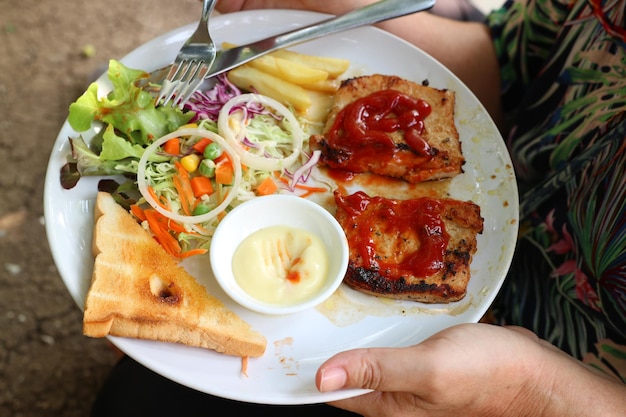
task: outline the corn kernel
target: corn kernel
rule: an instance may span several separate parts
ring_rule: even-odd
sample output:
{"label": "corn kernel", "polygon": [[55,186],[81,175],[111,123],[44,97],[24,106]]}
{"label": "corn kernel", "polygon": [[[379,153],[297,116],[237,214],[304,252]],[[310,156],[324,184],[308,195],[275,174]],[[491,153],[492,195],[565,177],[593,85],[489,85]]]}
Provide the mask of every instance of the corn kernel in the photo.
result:
{"label": "corn kernel", "polygon": [[190,154],[181,158],[180,162],[183,167],[184,168],[189,172],[193,172],[197,169],[199,164],[201,160],[200,156],[196,154]]}
{"label": "corn kernel", "polygon": [[234,117],[230,117],[228,120],[228,125],[233,131],[234,135],[238,135],[239,134],[241,130],[240,125],[241,127],[241,121]]}

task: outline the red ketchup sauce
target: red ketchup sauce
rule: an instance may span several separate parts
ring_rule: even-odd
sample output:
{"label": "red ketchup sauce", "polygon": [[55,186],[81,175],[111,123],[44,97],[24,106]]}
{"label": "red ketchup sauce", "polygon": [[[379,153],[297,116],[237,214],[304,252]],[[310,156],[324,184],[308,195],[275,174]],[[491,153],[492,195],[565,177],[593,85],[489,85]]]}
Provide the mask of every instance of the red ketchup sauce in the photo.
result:
{"label": "red ketchup sauce", "polygon": [[[449,237],[441,217],[441,203],[435,199],[426,197],[400,201],[368,196],[363,192],[359,191],[346,197],[336,192],[335,201],[349,214],[351,222],[357,229],[350,232],[349,242],[351,249],[361,256],[364,267],[378,270],[381,275],[391,277],[408,275],[425,277],[435,273],[444,267],[444,256],[448,245]],[[397,253],[390,257],[390,262],[379,256],[381,252],[372,236],[374,230],[382,230],[386,236],[392,236],[401,238],[416,237],[418,241],[417,250],[410,253],[401,254]],[[367,210],[370,204],[375,204],[376,210]]]}
{"label": "red ketchup sauce", "polygon": [[431,113],[432,108],[426,101],[414,98],[395,90],[382,90],[356,100],[342,109],[338,114],[327,136],[329,143],[342,149],[345,159],[374,158],[384,152],[386,158],[392,156],[405,149],[394,142],[388,134],[393,132],[403,131],[405,141],[411,151],[420,156],[424,157],[424,162],[431,159],[430,147],[422,136],[424,132],[424,119]]}

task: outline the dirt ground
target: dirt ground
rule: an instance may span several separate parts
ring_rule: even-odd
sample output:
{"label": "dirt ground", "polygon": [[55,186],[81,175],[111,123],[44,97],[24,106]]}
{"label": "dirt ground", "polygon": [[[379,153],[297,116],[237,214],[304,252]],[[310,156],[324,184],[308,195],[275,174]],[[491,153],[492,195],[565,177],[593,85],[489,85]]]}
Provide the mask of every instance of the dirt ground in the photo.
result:
{"label": "dirt ground", "polygon": [[82,314],[65,288],[52,260],[45,232],[43,214],[43,186],[48,158],[59,129],[66,118],[69,104],[82,94],[90,78],[112,58],[120,58],[143,43],[174,28],[196,21],[199,17],[201,3],[196,0],[107,1],[79,0],[0,0],[0,196],[0,382],[0,416],[24,417],[59,416],[87,416],[95,394],[116,358],[106,341],[86,338],[81,333]]}

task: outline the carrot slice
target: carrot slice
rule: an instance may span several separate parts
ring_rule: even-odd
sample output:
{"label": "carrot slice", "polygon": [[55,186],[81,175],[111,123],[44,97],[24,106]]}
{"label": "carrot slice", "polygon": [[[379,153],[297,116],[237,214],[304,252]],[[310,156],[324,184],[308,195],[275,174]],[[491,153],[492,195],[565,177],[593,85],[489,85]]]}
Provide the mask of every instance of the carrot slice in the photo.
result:
{"label": "carrot slice", "polygon": [[259,184],[256,190],[257,195],[261,195],[259,196],[274,194],[277,190],[278,188],[271,176],[268,176]]}
{"label": "carrot slice", "polygon": [[195,199],[192,188],[190,182],[189,174],[185,168],[181,165],[179,161],[175,161],[175,166],[177,170],[179,175],[173,177],[173,181],[179,195],[180,200],[183,211],[185,215],[190,216],[192,212],[193,208],[195,204]]}
{"label": "carrot slice", "polygon": [[248,368],[249,358],[248,356],[244,356],[243,358],[242,356],[242,370],[241,368],[242,374],[243,376],[248,377]]}
{"label": "carrot slice", "polygon": [[157,204],[161,207],[166,210],[170,210],[168,205],[166,204],[166,200],[163,198],[157,195],[156,192],[152,186],[148,186],[148,191],[149,193]]}
{"label": "carrot slice", "polygon": [[215,179],[218,184],[227,185],[232,184],[234,175],[234,170],[231,162],[229,158],[224,158],[219,161],[216,165],[215,172]]}
{"label": "carrot slice", "polygon": [[321,193],[327,191],[325,188],[317,187],[304,187],[306,188],[300,187],[295,187],[297,188],[305,190],[305,192],[304,193],[299,195],[300,197],[305,198],[310,196],[316,193]]}
{"label": "carrot slice", "polygon": [[178,155],[180,152],[180,139],[178,138],[173,138],[171,139],[166,141],[163,145],[163,150],[167,153],[171,155]]}
{"label": "carrot slice", "polygon": [[177,255],[179,257],[184,259],[192,256],[201,255],[206,253],[209,251],[206,249],[201,248],[197,248],[195,249],[191,249],[187,251],[181,253]]}
{"label": "carrot slice", "polygon": [[192,177],[190,181],[193,193],[196,198],[198,198],[204,195],[209,195],[213,193],[214,189],[211,181],[208,177],[200,176]]}
{"label": "carrot slice", "polygon": [[164,229],[176,233],[188,233],[184,226],[177,222],[169,218],[158,212],[156,212],[155,215]]}
{"label": "carrot slice", "polygon": [[213,160],[217,164],[221,162],[226,160],[231,161],[227,152],[222,152],[222,154]]}
{"label": "carrot slice", "polygon": [[[300,195],[300,197],[307,197],[315,193],[320,193],[325,192],[328,190],[326,188],[322,187],[317,187],[309,186],[302,184],[296,184],[294,188],[306,191],[304,194]],[[286,184],[289,184],[289,180],[283,177],[279,177],[280,181]]]}
{"label": "carrot slice", "polygon": [[213,142],[209,139],[207,138],[202,138],[191,147],[195,150],[195,151],[201,154],[203,154],[206,147]]}
{"label": "carrot slice", "polygon": [[186,230],[184,226],[177,222],[168,218],[154,209],[150,208],[144,210],[137,205],[131,205],[131,212],[141,221],[146,220],[151,231],[156,241],[170,254],[178,258],[184,259],[192,256],[206,254],[209,250],[202,248],[195,248],[183,252],[176,236],[181,233],[192,234],[198,234],[195,232]]}
{"label": "carrot slice", "polygon": [[145,221],[146,217],[143,209],[136,204],[134,204],[130,206],[130,210],[133,215],[141,222]]}
{"label": "carrot slice", "polygon": [[177,239],[172,236],[168,231],[164,229],[159,221],[158,217],[155,210],[149,209],[151,210],[144,210],[150,229],[154,235],[156,240],[161,244],[167,252],[175,256],[181,252],[181,248]]}
{"label": "carrot slice", "polygon": [[184,188],[183,182],[179,176],[174,176],[173,181],[178,194],[181,201],[181,207],[184,214],[188,216],[191,215],[190,207],[190,203],[185,193]]}

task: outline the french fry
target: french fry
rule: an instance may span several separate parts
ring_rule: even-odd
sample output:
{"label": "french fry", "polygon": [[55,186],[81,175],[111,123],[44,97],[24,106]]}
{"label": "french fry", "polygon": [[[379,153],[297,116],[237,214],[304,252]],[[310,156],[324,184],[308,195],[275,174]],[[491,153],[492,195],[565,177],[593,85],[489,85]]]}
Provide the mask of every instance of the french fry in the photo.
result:
{"label": "french fry", "polygon": [[280,72],[283,79],[287,80],[299,85],[320,82],[329,78],[329,73],[326,71],[311,67],[295,61],[286,60],[278,57],[274,57],[276,65]]}
{"label": "french fry", "polygon": [[280,72],[277,66],[274,58],[268,55],[265,55],[248,62],[246,65],[248,65],[257,69],[276,76],[279,76]]}
{"label": "french fry", "polygon": [[[301,114],[306,114],[311,121],[322,120],[327,111],[332,94],[336,92],[342,81],[337,78],[347,70],[350,64],[348,60],[336,58],[309,55],[288,50],[279,50],[255,59],[229,72],[228,77],[231,82],[243,90],[255,91],[273,98],[286,105],[291,106]],[[238,46],[232,43],[222,42],[222,49],[228,49]]]}
{"label": "french fry", "polygon": [[228,79],[239,88],[245,90],[255,90],[259,93],[272,98],[286,105],[290,105],[300,112],[306,112],[312,103],[311,97],[305,89],[299,86],[253,67],[248,64],[244,64],[228,72]]}
{"label": "french fry", "polygon": [[332,104],[332,97],[334,95],[318,91],[308,90],[307,91],[312,100],[312,105],[309,107],[304,115],[308,121],[315,123],[324,123],[328,115],[329,110]]}
{"label": "french fry", "polygon": [[308,90],[317,91],[327,93],[335,93],[341,85],[341,81],[336,78],[328,78],[328,79],[312,83],[307,83],[301,84],[301,88],[302,87]]}
{"label": "french fry", "polygon": [[342,74],[349,68],[350,62],[349,60],[338,58],[317,56],[304,54],[289,50],[282,49],[271,53],[270,55],[275,57],[300,63],[308,67],[324,71],[328,73],[330,78],[334,78],[338,77]]}
{"label": "french fry", "polygon": [[[328,78],[336,78],[343,74],[350,67],[350,61],[346,59],[310,55],[297,52],[290,50],[282,49],[273,52],[267,55],[275,58],[279,58],[290,61],[299,63],[310,68],[328,72]],[[226,42],[222,42],[222,49],[230,49],[237,46],[236,44]],[[255,60],[261,59],[264,57],[260,57]]]}
{"label": "french fry", "polygon": [[300,85],[321,82],[328,79],[328,73],[324,71],[310,67],[294,61],[290,61],[267,55],[250,61],[248,65],[292,83]]}

